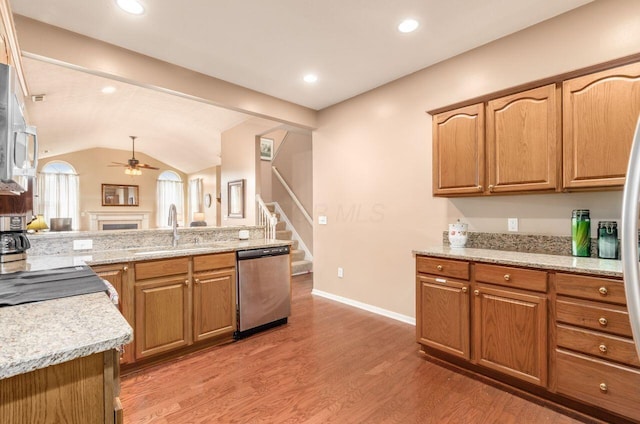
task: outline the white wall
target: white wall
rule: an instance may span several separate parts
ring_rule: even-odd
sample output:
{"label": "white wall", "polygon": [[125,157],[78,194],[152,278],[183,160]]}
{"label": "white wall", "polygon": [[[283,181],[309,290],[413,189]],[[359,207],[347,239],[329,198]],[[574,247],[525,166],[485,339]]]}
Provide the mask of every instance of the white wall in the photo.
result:
{"label": "white wall", "polygon": [[[328,215],[328,225],[314,225],[314,288],[412,317],[415,309],[415,271],[412,250],[440,243],[447,224],[458,218],[470,223],[473,231],[506,232],[506,217],[521,217],[520,227],[522,232],[569,235],[571,209],[590,208],[594,219],[619,219],[620,192],[508,196],[485,198],[449,199],[432,197],[431,118],[426,111],[510,87],[640,52],[640,0],[609,0],[598,1],[408,76],[319,112],[317,131],[313,134],[313,152],[315,216]],[[337,267],[344,267],[344,279],[337,278]]]}
{"label": "white wall", "polygon": [[[260,160],[260,186],[258,191],[264,201],[268,203],[273,201],[272,192],[273,178],[275,178],[272,173],[272,168],[273,162],[270,160]],[[264,135],[264,137],[274,140],[273,147],[273,153],[275,155],[288,131],[280,129],[278,130],[270,132]]]}
{"label": "white wall", "polygon": [[[201,178],[203,183],[203,211],[205,215],[205,220],[208,226],[215,226],[217,221],[218,203],[216,200],[216,194],[219,190],[217,176],[218,166],[214,166],[188,175],[185,187],[188,192],[188,181],[194,179]],[[211,195],[212,202],[210,207],[207,207],[204,202],[204,198],[207,194]],[[188,214],[188,193],[187,196],[187,201],[185,210]],[[188,220],[193,217],[188,217],[186,225],[191,224]]]}
{"label": "white wall", "polygon": [[[187,175],[141,152],[136,153],[141,163],[146,163],[161,169],[157,170],[143,170],[141,176],[131,176],[124,174],[124,167],[110,167],[111,162],[125,162],[131,155],[131,151],[101,148],[92,148],[62,155],[58,155],[39,160],[38,165],[38,173],[47,164],[53,161],[63,161],[71,164],[78,174],[80,182],[79,186],[80,230],[89,230],[89,216],[86,212],[94,211],[129,212],[136,212],[145,211],[150,213],[149,224],[151,229],[156,227],[156,208],[157,179],[161,172],[169,170],[178,174],[182,179],[185,185],[185,214],[187,210],[187,199],[186,195],[188,186]],[[102,184],[111,184],[134,185],[139,186],[139,206],[135,207],[102,206],[101,195]]]}
{"label": "white wall", "polygon": [[[259,136],[268,132],[279,124],[275,122],[257,118],[252,118],[226,131],[221,134],[221,170],[220,187],[222,198],[221,206],[222,226],[255,225],[256,219],[256,203],[255,199],[256,187],[260,187],[259,144]],[[245,211],[244,218],[228,218],[228,182],[244,179],[245,194],[244,199]]]}

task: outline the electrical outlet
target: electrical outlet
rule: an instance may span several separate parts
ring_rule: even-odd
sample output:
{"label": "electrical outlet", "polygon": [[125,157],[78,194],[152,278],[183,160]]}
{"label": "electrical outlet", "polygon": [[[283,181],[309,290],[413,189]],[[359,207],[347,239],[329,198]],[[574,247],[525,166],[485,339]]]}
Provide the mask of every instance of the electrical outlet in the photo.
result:
{"label": "electrical outlet", "polygon": [[327,223],[327,216],[319,216],[318,219],[318,223],[321,225],[326,225]]}
{"label": "electrical outlet", "polygon": [[343,278],[344,274],[344,271],[342,267],[338,267],[337,274],[339,278]]}
{"label": "electrical outlet", "polygon": [[518,230],[518,218],[508,218],[508,231],[515,232],[519,231]]}
{"label": "electrical outlet", "polygon": [[74,240],[73,243],[73,250],[89,250],[93,248],[93,241],[91,240]]}

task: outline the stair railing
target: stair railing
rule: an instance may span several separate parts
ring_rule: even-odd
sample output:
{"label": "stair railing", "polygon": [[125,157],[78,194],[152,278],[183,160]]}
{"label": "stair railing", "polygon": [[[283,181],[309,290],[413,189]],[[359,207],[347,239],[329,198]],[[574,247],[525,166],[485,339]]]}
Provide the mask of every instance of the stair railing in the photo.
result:
{"label": "stair railing", "polygon": [[310,225],[313,225],[313,220],[307,212],[295,194],[279,172],[275,166],[272,166],[272,170],[274,174],[278,179],[292,199],[294,203],[301,212]]}
{"label": "stair railing", "polygon": [[256,194],[256,201],[258,206],[257,210],[258,210],[257,216],[258,226],[263,226],[265,230],[265,240],[276,240],[276,231],[277,219],[276,215],[269,210],[259,194]]}

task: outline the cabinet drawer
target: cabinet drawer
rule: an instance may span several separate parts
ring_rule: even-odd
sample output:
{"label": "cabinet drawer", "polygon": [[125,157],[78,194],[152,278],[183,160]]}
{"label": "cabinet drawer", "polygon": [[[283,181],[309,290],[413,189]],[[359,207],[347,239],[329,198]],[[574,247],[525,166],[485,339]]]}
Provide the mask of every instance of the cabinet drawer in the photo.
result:
{"label": "cabinet drawer", "polygon": [[202,255],[193,257],[194,272],[217,269],[235,267],[236,261],[236,257],[235,253],[221,253],[223,254]]}
{"label": "cabinet drawer", "polygon": [[630,322],[626,308],[621,306],[569,299],[557,299],[556,304],[557,321],[570,324],[628,337],[632,337]]}
{"label": "cabinet drawer", "polygon": [[626,305],[626,300],[623,281],[618,280],[584,276],[559,273],[556,276],[556,283],[557,293],[575,297],[612,303]]}
{"label": "cabinet drawer", "polygon": [[475,280],[479,282],[483,282],[516,288],[542,292],[547,292],[547,273],[544,271],[531,270],[519,268],[482,264],[475,265]]}
{"label": "cabinet drawer", "polygon": [[602,333],[561,325],[557,325],[557,345],[560,347],[598,357],[602,359],[616,361],[625,364],[640,367],[640,361],[636,352],[633,340]]}
{"label": "cabinet drawer", "polygon": [[640,420],[640,409],[637,403],[640,398],[640,372],[634,369],[563,351],[558,349],[556,353],[557,363],[557,392],[611,411],[636,420]]}
{"label": "cabinet drawer", "polygon": [[135,280],[142,280],[152,278],[169,276],[188,273],[189,263],[189,257],[179,257],[181,258],[167,259],[137,263],[135,265]]}
{"label": "cabinet drawer", "polygon": [[416,269],[418,273],[424,273],[449,277],[467,280],[469,279],[469,263],[464,261],[450,260],[430,257],[418,256],[416,259]]}

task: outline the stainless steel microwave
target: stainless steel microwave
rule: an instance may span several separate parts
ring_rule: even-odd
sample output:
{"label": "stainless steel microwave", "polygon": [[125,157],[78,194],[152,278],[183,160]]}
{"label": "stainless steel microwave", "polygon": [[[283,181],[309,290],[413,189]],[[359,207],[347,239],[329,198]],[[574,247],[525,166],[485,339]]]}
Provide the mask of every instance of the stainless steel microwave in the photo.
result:
{"label": "stainless steel microwave", "polygon": [[37,136],[35,127],[28,126],[25,121],[23,111],[23,104],[19,99],[21,98],[16,76],[13,67],[0,63],[0,189],[8,189],[15,192],[20,192],[28,190],[28,178],[36,176],[37,158]]}

